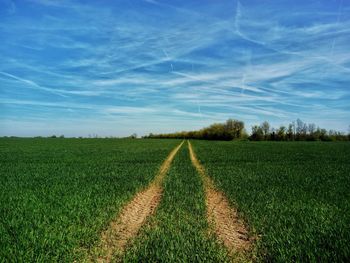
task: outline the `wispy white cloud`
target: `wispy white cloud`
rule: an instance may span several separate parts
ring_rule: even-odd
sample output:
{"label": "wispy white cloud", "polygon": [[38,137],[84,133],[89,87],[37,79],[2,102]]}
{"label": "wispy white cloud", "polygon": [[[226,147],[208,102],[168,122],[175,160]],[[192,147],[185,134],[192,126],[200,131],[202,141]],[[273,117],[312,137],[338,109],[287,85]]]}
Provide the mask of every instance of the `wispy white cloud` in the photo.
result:
{"label": "wispy white cloud", "polygon": [[349,83],[350,57],[348,46],[350,39],[350,10],[345,1],[341,9],[337,3],[331,9],[315,1],[300,4],[291,11],[279,4],[267,0],[262,9],[261,3],[252,4],[244,1],[224,2],[220,5],[188,3],[177,4],[158,1],[137,1],[121,3],[87,3],[47,0],[26,1],[21,8],[44,10],[43,14],[20,15],[0,20],[0,34],[4,36],[0,52],[3,59],[0,63],[0,97],[4,110],[1,118],[14,119],[22,107],[26,107],[27,119],[44,114],[62,116],[71,109],[70,117],[77,119],[88,116],[92,119],[102,118],[106,123],[110,121],[144,117],[143,125],[155,119],[164,126],[169,116],[174,123],[181,124],[172,129],[186,129],[190,118],[194,123],[191,127],[208,124],[212,121],[221,121],[233,115],[237,118],[247,119],[247,124],[265,119],[282,123],[298,117],[313,116],[316,120],[322,120],[321,112],[333,112],[339,124],[350,121],[344,113],[349,111],[349,90],[345,83]]}
{"label": "wispy white cloud", "polygon": [[42,86],[31,80],[22,78],[5,72],[0,71],[0,75],[1,75],[14,80],[20,82],[24,83],[28,87],[43,91],[51,93],[56,95],[63,96],[65,96],[53,89],[47,88]]}

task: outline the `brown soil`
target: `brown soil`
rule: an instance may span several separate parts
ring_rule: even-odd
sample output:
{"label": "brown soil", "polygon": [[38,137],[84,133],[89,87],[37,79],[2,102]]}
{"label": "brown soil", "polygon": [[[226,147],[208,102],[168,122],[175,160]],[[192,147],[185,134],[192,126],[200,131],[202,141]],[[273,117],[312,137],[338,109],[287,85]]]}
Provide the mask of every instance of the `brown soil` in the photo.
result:
{"label": "brown soil", "polygon": [[229,252],[238,253],[250,250],[251,246],[251,241],[248,236],[248,232],[243,222],[238,217],[236,209],[230,206],[227,199],[223,193],[215,189],[213,182],[207,175],[204,168],[200,163],[193,150],[191,143],[188,141],[191,160],[193,164],[203,179],[205,187],[207,213],[208,221],[210,222],[217,237],[225,246]]}
{"label": "brown soil", "polygon": [[149,215],[153,214],[161,199],[162,191],[161,182],[162,184],[163,179],[170,167],[171,163],[179,149],[180,149],[183,143],[183,141],[180,145],[173,149],[161,166],[157,175],[153,182],[152,182],[148,188],[136,194],[136,196],[128,203],[124,206],[120,214],[110,224],[107,230],[102,233],[100,242],[98,247],[94,248],[89,259],[94,262],[110,262],[115,255],[121,255],[129,241],[136,236],[141,227],[145,222]]}

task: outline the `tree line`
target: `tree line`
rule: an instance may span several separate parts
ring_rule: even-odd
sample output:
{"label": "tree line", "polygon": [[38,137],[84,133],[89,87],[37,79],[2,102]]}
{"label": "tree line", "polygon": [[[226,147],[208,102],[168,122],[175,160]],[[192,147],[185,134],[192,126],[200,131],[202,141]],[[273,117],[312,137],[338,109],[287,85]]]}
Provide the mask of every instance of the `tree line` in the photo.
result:
{"label": "tree line", "polygon": [[281,126],[277,128],[272,127],[269,122],[265,121],[259,125],[255,125],[251,127],[251,132],[249,135],[246,131],[245,126],[243,121],[233,119],[229,119],[224,123],[215,123],[198,131],[186,131],[164,134],[150,134],[146,136],[142,138],[171,138],[192,139],[215,140],[240,140],[263,141],[346,141],[350,140],[350,129],[348,134],[333,130],[328,130],[319,127],[312,123],[306,123],[299,119],[291,123],[287,126]]}
{"label": "tree line", "polygon": [[327,130],[323,128],[318,127],[313,123],[306,123],[299,119],[295,120],[287,126],[281,126],[277,129],[270,126],[270,124],[266,121],[259,125],[252,126],[252,130],[251,134],[249,138],[256,141],[266,140],[275,141],[343,141],[350,140],[350,130],[348,135],[341,132],[334,130]]}

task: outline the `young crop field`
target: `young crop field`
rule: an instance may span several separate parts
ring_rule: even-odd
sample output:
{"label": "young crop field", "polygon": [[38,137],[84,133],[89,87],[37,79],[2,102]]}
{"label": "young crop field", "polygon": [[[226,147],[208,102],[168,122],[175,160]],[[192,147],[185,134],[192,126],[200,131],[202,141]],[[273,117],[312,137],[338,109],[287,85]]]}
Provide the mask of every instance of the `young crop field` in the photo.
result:
{"label": "young crop field", "polygon": [[248,261],[267,262],[342,262],[350,260],[350,180],[350,143],[290,142],[222,142],[193,140],[189,143],[179,140],[83,139],[0,139],[0,262],[97,262],[244,262]]}
{"label": "young crop field", "polygon": [[198,157],[219,189],[223,190],[232,204],[236,206],[250,227],[250,231],[255,233],[259,237],[257,242],[259,261],[285,262],[348,262],[350,258],[350,164],[350,143],[293,142],[289,143],[257,142],[219,142],[193,141],[193,145]]}
{"label": "young crop field", "polygon": [[0,139],[0,262],[72,262],[80,257],[79,247],[89,248],[98,241],[101,232],[124,204],[153,179],[162,163],[168,154],[180,141],[174,140],[127,140],[105,139]]}

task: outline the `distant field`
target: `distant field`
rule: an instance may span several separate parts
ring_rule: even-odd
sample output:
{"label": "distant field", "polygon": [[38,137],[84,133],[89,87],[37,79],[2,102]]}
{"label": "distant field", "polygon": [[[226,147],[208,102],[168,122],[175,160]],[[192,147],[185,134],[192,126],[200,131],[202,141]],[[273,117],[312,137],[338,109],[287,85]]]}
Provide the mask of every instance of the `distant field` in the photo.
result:
{"label": "distant field", "polygon": [[[118,222],[118,217],[127,203],[130,215],[134,211],[130,205],[135,195],[142,199],[142,190],[157,181],[161,194],[155,194],[156,202],[155,212],[140,218],[148,218],[141,225],[140,230],[127,245],[125,252],[120,259],[128,262],[141,261],[191,262],[200,261],[225,262],[234,259],[210,230],[207,213],[205,184],[202,177],[191,162],[187,142],[180,146],[180,140],[83,139],[9,139],[0,139],[0,261],[39,262],[70,262],[87,260],[89,250],[97,246],[104,230],[108,229],[112,221]],[[250,240],[258,239],[254,246],[253,259],[264,262],[340,262],[350,260],[350,143],[332,142],[234,142],[198,141],[192,140],[192,146],[206,173],[225,195],[232,206],[237,208],[240,216],[244,219],[249,231]],[[174,148],[178,149],[160,181],[154,180],[163,162]],[[136,210],[138,214],[147,212],[141,204]],[[130,216],[131,221],[138,216]],[[146,202],[144,206],[152,206]]]}
{"label": "distant field", "polygon": [[250,226],[252,231],[261,236],[258,243],[260,261],[297,262],[303,261],[326,262],[349,262],[350,256],[350,143],[294,142],[289,143],[257,142],[221,142],[193,141],[193,145],[199,158],[218,187],[226,193],[231,203],[236,205]]}
{"label": "distant field", "polygon": [[99,237],[101,231],[125,202],[131,198],[134,194],[152,180],[161,164],[172,148],[179,144],[178,140],[128,140],[106,139],[0,139],[0,261],[16,262],[72,262],[80,255],[75,249],[82,247],[90,247]]}

